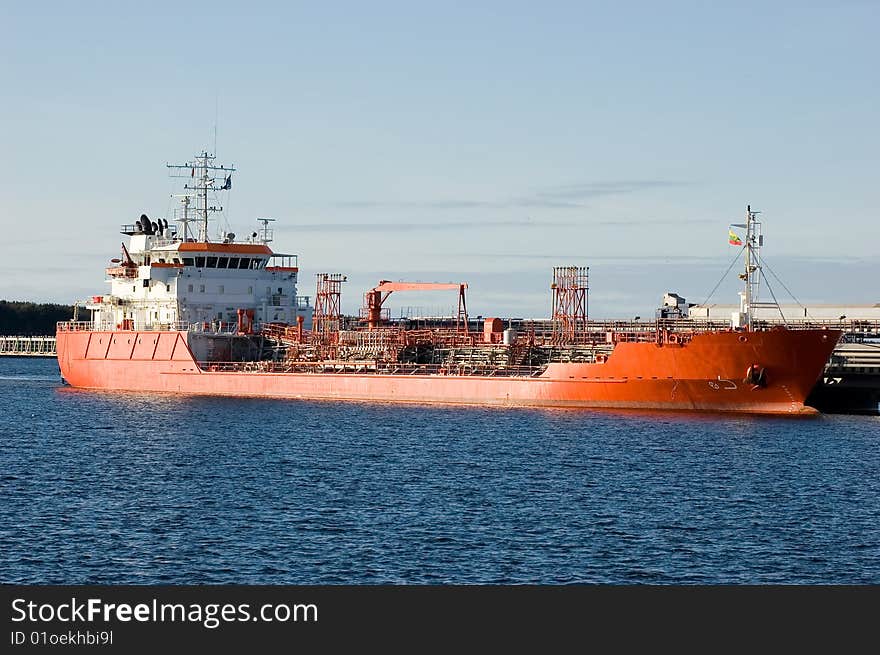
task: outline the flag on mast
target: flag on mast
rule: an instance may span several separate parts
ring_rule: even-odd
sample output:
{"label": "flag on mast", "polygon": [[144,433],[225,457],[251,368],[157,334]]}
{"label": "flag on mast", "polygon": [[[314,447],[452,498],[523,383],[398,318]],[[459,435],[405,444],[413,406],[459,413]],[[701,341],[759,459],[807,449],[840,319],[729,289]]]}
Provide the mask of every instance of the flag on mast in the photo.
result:
{"label": "flag on mast", "polygon": [[742,246],[742,239],[729,227],[729,237],[728,237],[730,245],[738,246]]}

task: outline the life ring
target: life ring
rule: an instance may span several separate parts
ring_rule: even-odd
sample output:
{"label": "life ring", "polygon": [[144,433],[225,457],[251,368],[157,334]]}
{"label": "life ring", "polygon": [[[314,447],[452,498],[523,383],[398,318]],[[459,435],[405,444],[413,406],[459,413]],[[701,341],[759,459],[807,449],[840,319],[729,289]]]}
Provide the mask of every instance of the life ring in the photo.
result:
{"label": "life ring", "polygon": [[597,354],[595,358],[595,362],[599,364],[604,364],[607,360],[607,356],[603,354]]}
{"label": "life ring", "polygon": [[670,334],[669,336],[668,334],[668,342],[672,344],[676,344],[679,343],[679,339],[678,335],[674,334]]}

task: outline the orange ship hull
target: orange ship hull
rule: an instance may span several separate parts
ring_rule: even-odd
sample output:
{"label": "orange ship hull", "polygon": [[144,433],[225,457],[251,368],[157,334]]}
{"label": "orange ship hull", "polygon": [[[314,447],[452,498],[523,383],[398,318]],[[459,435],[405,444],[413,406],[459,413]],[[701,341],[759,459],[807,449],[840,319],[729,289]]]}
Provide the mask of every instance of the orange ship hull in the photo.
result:
{"label": "orange ship hull", "polygon": [[[259,397],[510,406],[662,409],[788,414],[816,413],[803,403],[821,375],[841,333],[836,330],[777,330],[750,332],[725,331],[696,334],[684,343],[619,342],[604,363],[551,363],[541,374],[532,377],[459,375],[399,375],[383,373],[288,373],[249,371],[210,371],[199,366],[188,346],[185,331],[70,331],[58,329],[57,350],[61,374],[70,385],[80,388]],[[745,382],[747,369],[756,363],[767,372],[764,386]]]}

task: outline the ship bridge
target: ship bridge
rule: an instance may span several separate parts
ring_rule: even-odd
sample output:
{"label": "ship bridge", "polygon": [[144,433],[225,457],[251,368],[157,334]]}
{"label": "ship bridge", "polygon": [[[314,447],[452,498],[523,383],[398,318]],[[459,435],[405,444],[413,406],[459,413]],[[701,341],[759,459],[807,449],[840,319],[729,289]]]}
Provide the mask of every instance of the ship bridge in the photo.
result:
{"label": "ship bridge", "polygon": [[312,311],[309,297],[297,295],[298,255],[273,252],[269,245],[274,235],[269,225],[274,219],[260,218],[263,227],[238,240],[233,232],[223,231],[214,239],[208,237],[209,217],[223,207],[212,195],[231,190],[233,166],[214,166],[214,156],[203,152],[190,163],[168,167],[183,174],[171,175],[185,178],[185,193],[179,197],[181,206],[171,217],[180,227],[172,225],[165,218],[151,219],[144,213],[135,222],[122,225],[120,232],[128,237],[128,244],[123,243],[121,256],[112,259],[106,270],[110,293],[93,297],[86,307],[92,310],[97,329],[168,329],[174,326],[196,325],[218,331],[234,329],[242,312],[257,322],[296,323],[299,317],[310,327]]}

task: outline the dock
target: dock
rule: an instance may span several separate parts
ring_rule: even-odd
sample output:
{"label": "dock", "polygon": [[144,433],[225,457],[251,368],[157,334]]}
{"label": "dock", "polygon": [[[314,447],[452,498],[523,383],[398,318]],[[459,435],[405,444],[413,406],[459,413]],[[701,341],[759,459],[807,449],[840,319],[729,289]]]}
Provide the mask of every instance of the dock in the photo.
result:
{"label": "dock", "polygon": [[56,336],[0,336],[0,356],[33,357],[56,357]]}
{"label": "dock", "polygon": [[835,413],[880,415],[880,341],[847,342],[843,341],[833,352],[822,379],[813,390],[806,403],[825,413]]}

